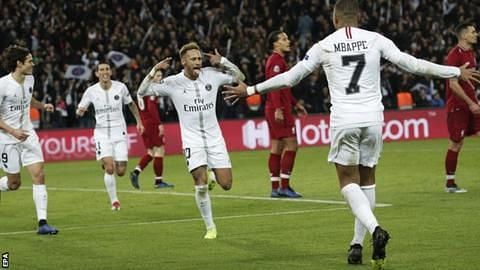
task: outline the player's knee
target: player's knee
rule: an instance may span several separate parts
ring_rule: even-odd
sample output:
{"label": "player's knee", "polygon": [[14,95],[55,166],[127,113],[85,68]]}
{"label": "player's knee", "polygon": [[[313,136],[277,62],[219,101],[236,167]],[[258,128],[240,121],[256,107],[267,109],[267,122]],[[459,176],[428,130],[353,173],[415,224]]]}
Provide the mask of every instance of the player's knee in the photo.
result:
{"label": "player's knee", "polygon": [[9,181],[8,184],[8,189],[12,191],[15,190],[19,189],[21,185],[21,181],[20,180],[18,180],[13,181]]}
{"label": "player's knee", "polygon": [[110,175],[113,175],[114,174],[114,170],[113,166],[105,166],[105,172]]}
{"label": "player's knee", "polygon": [[120,175],[120,177],[125,175],[126,171],[125,169],[119,169],[121,170],[117,170],[117,172],[116,172],[119,177]]}
{"label": "player's knee", "polygon": [[232,187],[232,179],[228,179],[227,181],[219,181],[219,185],[221,186],[223,190],[227,191],[231,189]]}

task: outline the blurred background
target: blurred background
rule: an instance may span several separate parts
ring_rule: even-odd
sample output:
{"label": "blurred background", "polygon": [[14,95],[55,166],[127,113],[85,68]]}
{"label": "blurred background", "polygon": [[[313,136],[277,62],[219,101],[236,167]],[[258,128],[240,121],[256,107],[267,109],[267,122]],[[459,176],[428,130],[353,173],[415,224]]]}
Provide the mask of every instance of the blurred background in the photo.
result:
{"label": "blurred background", "polygon": [[[36,80],[34,96],[39,100],[55,104],[55,113],[31,112],[39,129],[79,127],[94,127],[93,114],[80,119],[75,118],[75,109],[85,89],[96,81],[94,70],[98,61],[109,61],[113,69],[113,78],[126,83],[133,96],[142,79],[155,63],[168,56],[174,57],[173,64],[166,75],[181,71],[177,50],[184,44],[191,41],[197,41],[205,52],[211,51],[215,48],[239,66],[246,76],[246,83],[251,84],[264,80],[264,64],[269,53],[266,49],[265,43],[268,33],[279,28],[290,36],[292,50],[286,59],[291,66],[301,59],[312,45],[334,31],[331,18],[334,1],[324,0],[251,1],[229,0],[184,0],[170,1],[148,0],[67,1],[57,0],[45,1],[35,0],[26,1],[0,0],[0,51],[14,43],[25,45],[31,50],[36,65],[34,73]],[[360,27],[381,33],[394,41],[401,50],[433,62],[442,63],[449,49],[457,43],[453,30],[458,22],[469,20],[480,21],[480,1],[416,0],[365,0],[360,2],[362,10]],[[382,68],[382,86],[383,102],[386,109],[403,109],[433,107],[444,107],[444,80],[433,80],[404,73],[386,62]],[[330,104],[325,76],[320,68],[294,89],[293,93],[305,106],[310,113],[328,113]],[[232,107],[224,106],[219,96],[218,115],[220,119],[239,119],[263,116],[263,106],[247,106],[243,101]],[[177,118],[172,102],[165,98],[160,103],[163,122],[176,122]],[[412,97],[412,102],[404,100],[404,93]],[[127,120],[130,124],[133,119],[129,114]],[[1,68],[0,76],[7,73]],[[475,55],[480,55],[478,47]]]}

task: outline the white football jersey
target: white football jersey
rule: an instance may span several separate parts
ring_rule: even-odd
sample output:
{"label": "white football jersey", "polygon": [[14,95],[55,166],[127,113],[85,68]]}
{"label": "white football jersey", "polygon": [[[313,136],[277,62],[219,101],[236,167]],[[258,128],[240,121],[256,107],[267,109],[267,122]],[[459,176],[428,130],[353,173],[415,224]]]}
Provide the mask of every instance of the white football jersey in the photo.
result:
{"label": "white football jersey", "polygon": [[[27,130],[29,134],[33,134],[35,132],[30,119],[30,107],[34,85],[34,78],[32,75],[26,76],[23,86],[13,79],[12,74],[9,74],[0,78],[0,119],[13,128]],[[18,143],[20,141],[2,129],[0,129],[0,143],[5,144]]]}
{"label": "white football jersey", "polygon": [[99,139],[103,138],[110,139],[122,139],[126,138],[126,125],[123,113],[123,106],[132,102],[132,99],[128,90],[125,84],[118,81],[112,80],[111,89],[105,90],[100,86],[100,83],[96,83],[88,88],[83,95],[78,107],[87,108],[91,104],[93,104],[95,111],[96,127],[95,125],[94,135],[95,139]]}
{"label": "white football jersey", "polygon": [[179,117],[182,139],[183,148],[196,147],[206,147],[224,144],[224,140],[218,122],[216,115],[216,107],[217,93],[220,86],[227,84],[231,84],[236,81],[235,77],[214,68],[207,67],[201,69],[200,75],[196,80],[192,80],[186,77],[183,71],[175,75],[167,77],[159,83],[152,83],[147,91],[158,96],[169,96],[174,104]]}
{"label": "white football jersey", "polygon": [[439,76],[453,77],[459,74],[459,70],[451,69],[413,58],[401,52],[392,41],[377,33],[353,27],[345,27],[339,29],[314,45],[307,53],[301,63],[311,72],[321,65],[325,72],[330,92],[332,106],[330,120],[331,127],[361,127],[383,123],[383,112],[382,97],[380,85],[380,62],[382,57],[410,72],[423,73],[435,73]]}

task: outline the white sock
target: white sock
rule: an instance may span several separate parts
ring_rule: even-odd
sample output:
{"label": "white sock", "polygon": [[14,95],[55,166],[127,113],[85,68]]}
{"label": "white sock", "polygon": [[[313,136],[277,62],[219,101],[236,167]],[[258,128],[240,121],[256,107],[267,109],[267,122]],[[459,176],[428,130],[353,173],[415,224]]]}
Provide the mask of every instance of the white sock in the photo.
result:
{"label": "white sock", "polygon": [[4,176],[0,178],[0,191],[7,191],[9,190],[8,185],[8,180],[7,176]]}
{"label": "white sock", "polygon": [[342,194],[349,205],[354,215],[367,229],[371,234],[374,232],[375,227],[377,227],[378,223],[370,207],[369,201],[365,194],[361,190],[359,185],[355,183],[350,183],[342,188],[341,191]]}
{"label": "white sock", "polygon": [[[367,230],[357,218],[355,218],[354,232],[354,236],[351,245],[355,244],[359,244],[363,246],[363,243]],[[369,201],[372,212],[375,208],[376,197],[375,194],[375,184],[367,186],[361,186],[361,188],[363,192]]]}
{"label": "white sock", "polygon": [[211,205],[211,201],[208,192],[208,186],[206,185],[196,185],[195,188],[195,197],[196,203],[206,226],[207,230],[211,229],[216,227],[213,220],[212,210]]}
{"label": "white sock", "polygon": [[47,218],[47,208],[48,198],[47,194],[46,185],[45,184],[37,185],[33,184],[33,198],[36,209],[37,215],[37,219],[40,220],[44,219],[45,221]]}
{"label": "white sock", "polygon": [[112,175],[105,173],[104,176],[104,183],[111,201],[112,204],[114,201],[118,201],[118,199],[116,191],[116,180],[114,175]]}

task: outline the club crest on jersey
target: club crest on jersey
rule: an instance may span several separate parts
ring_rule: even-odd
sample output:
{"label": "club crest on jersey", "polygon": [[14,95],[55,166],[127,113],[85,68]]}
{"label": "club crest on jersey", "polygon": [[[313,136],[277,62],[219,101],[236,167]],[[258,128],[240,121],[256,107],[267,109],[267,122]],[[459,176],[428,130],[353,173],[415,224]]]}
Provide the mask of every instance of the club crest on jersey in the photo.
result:
{"label": "club crest on jersey", "polygon": [[304,58],[304,60],[308,60],[309,59],[309,55],[307,53]]}
{"label": "club crest on jersey", "polygon": [[275,65],[273,69],[274,72],[276,73],[280,72],[280,67],[277,65]]}
{"label": "club crest on jersey", "polygon": [[120,97],[117,95],[115,95],[114,98],[115,100],[119,100]]}
{"label": "club crest on jersey", "polygon": [[207,91],[211,91],[212,89],[212,85],[211,84],[207,84],[205,87],[205,88]]}

